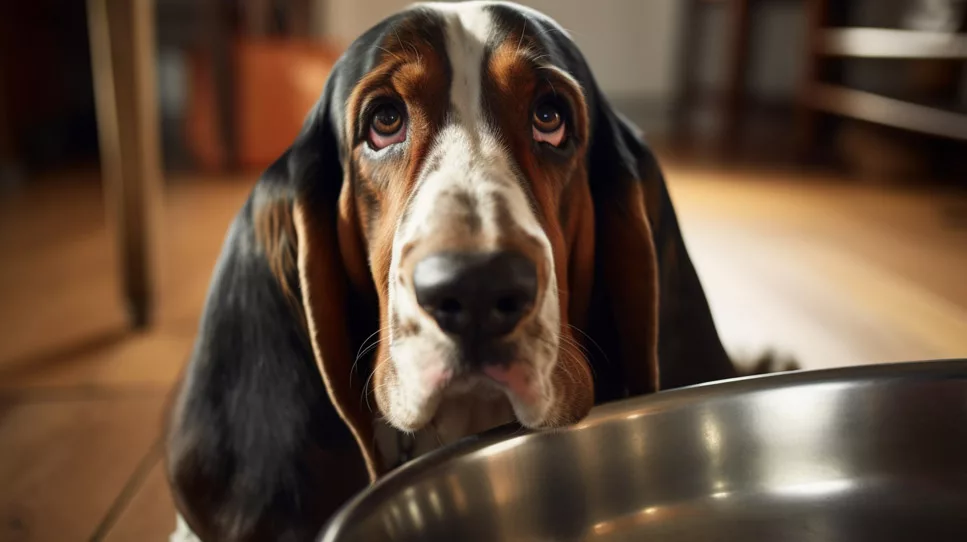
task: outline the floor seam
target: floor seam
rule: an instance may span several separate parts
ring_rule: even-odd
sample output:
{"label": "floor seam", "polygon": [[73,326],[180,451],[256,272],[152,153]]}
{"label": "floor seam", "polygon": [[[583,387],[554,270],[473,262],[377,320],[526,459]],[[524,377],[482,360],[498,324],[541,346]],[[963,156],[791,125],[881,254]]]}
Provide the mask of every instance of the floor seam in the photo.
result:
{"label": "floor seam", "polygon": [[159,437],[149,448],[125,483],[119,494],[114,500],[95,530],[89,539],[90,542],[102,542],[111,531],[133,500],[146,481],[151,471],[162,458],[163,439]]}

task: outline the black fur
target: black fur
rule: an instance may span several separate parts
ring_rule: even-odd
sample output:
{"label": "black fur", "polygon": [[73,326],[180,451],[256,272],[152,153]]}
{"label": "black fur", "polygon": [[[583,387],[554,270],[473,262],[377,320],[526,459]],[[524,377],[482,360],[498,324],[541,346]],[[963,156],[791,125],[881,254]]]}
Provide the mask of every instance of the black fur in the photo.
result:
{"label": "black fur", "polygon": [[[168,447],[168,470],[178,507],[194,531],[204,540],[310,540],[337,506],[367,482],[354,440],[330,402],[317,369],[306,332],[276,277],[272,274],[255,232],[255,214],[264,206],[282,203],[289,205],[298,196],[334,213],[342,178],[340,163],[329,107],[338,76],[329,81],[318,109],[309,116],[304,130],[292,147],[263,174],[229,231],[214,274],[191,361],[171,419]],[[299,293],[298,278],[293,276],[286,281]],[[341,483],[329,483],[334,472]]]}

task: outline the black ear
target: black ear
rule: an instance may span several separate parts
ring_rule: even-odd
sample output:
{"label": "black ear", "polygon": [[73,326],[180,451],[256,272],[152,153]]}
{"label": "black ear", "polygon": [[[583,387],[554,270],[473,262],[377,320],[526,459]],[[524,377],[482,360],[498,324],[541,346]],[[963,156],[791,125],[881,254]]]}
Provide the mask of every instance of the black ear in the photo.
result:
{"label": "black ear", "polygon": [[[595,209],[595,284],[592,295],[593,327],[592,335],[611,361],[619,360],[621,372],[611,379],[602,378],[596,391],[599,401],[648,391],[652,388],[671,388],[737,376],[735,370],[720,341],[701,284],[688,255],[660,167],[635,127],[613,109],[588,73],[587,89],[592,120],[592,139],[588,157],[589,184]],[[613,363],[595,370],[605,374],[614,369]]]}
{"label": "black ear", "polygon": [[369,481],[365,454],[360,454],[360,442],[372,441],[365,415],[351,405],[363,379],[349,379],[351,365],[350,292],[337,238],[338,201],[343,181],[332,104],[335,77],[331,77],[319,106],[292,147],[264,173],[230,228],[211,283],[194,350],[171,414],[166,456],[169,479],[179,511],[202,540],[312,540],[332,512]]}

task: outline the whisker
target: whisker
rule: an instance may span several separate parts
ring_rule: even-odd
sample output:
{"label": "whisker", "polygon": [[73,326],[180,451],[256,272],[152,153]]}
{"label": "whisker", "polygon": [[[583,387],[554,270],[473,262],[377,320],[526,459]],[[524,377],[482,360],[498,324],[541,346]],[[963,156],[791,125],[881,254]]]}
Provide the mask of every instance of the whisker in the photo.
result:
{"label": "whisker", "polygon": [[433,431],[435,437],[439,446],[444,446],[444,441],[434,420],[431,420],[428,425]]}
{"label": "whisker", "polygon": [[558,340],[569,344],[578,348],[582,353],[587,353],[587,348],[574,338],[569,336],[562,333],[558,333]]}
{"label": "whisker", "polygon": [[560,343],[565,344],[576,349],[579,353],[583,354],[586,358],[590,359],[590,353],[585,346],[575,339],[566,335],[560,333],[559,332],[557,336]]}
{"label": "whisker", "polygon": [[361,355],[360,351],[361,352],[366,343],[381,332],[388,328],[389,327],[383,328],[378,329],[372,333],[363,340],[357,353],[356,357],[357,361]]}
{"label": "whisker", "polygon": [[[581,357],[571,349],[576,349],[580,352],[586,352],[583,347],[573,339],[557,332],[556,336],[558,340],[558,348],[560,355],[567,356],[570,361],[584,364],[591,370],[592,378],[597,379],[597,373],[594,367],[590,362],[587,355]],[[533,336],[538,340],[553,346],[552,342],[541,336]],[[567,374],[575,382],[579,382],[572,374]]]}
{"label": "whisker", "polygon": [[380,46],[376,46],[376,48],[394,57],[397,61],[402,62],[403,62],[403,59],[391,51],[385,48]]}
{"label": "whisker", "polygon": [[551,89],[552,93],[556,96],[557,92],[555,87],[549,78],[545,78],[545,81]]}
{"label": "whisker", "polygon": [[579,333],[589,341],[599,351],[606,362],[611,366],[611,362],[603,348],[587,333],[576,326],[570,324],[566,324],[569,328]]}
{"label": "whisker", "polygon": [[411,42],[407,42],[407,46],[411,49],[416,57],[418,62],[422,62],[422,57],[417,47]]}
{"label": "whisker", "polygon": [[361,357],[363,357],[381,344],[385,342],[385,339],[381,339],[376,341],[370,345],[362,352]]}
{"label": "whisker", "polygon": [[[581,363],[581,359],[576,356],[573,352],[566,348],[562,350],[562,351],[570,361],[577,363]],[[567,365],[562,365],[562,369],[564,369],[566,374],[570,378],[572,383],[578,383],[579,381],[578,377],[574,374],[570,368],[567,368]]]}
{"label": "whisker", "polygon": [[369,388],[369,384],[375,374],[378,363],[373,365],[374,367],[369,376],[364,383],[362,396],[360,403],[362,403],[362,399],[365,399],[366,404],[368,412],[372,412],[372,408],[369,399],[370,392]]}
{"label": "whisker", "polygon": [[353,374],[355,374],[358,363],[362,357],[370,352],[372,348],[379,344],[382,340],[378,340],[371,346],[366,348],[366,343],[374,337],[379,335],[382,331],[389,331],[389,326],[386,326],[377,330],[371,334],[361,343],[355,359],[351,368],[349,378],[349,386],[352,387]]}

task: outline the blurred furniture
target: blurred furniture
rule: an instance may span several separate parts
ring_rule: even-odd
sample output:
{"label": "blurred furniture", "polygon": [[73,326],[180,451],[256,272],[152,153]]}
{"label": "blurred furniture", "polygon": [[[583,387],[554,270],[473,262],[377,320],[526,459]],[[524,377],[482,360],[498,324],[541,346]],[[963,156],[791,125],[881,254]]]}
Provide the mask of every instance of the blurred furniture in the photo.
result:
{"label": "blurred furniture", "polygon": [[684,0],[681,35],[681,62],[679,102],[676,106],[676,125],[681,137],[686,136],[690,123],[687,117],[690,110],[701,98],[697,83],[697,72],[700,66],[699,55],[702,48],[700,21],[703,9],[714,8],[727,10],[727,38],[723,46],[725,58],[724,82],[721,89],[715,94],[713,108],[720,121],[720,128],[717,139],[718,144],[726,144],[733,140],[738,127],[748,65],[751,4],[761,0]]}
{"label": "blurred furniture", "polygon": [[[938,67],[949,73],[956,73],[959,67],[953,64],[967,60],[967,34],[960,23],[960,32],[950,31],[843,26],[845,2],[834,2],[830,0],[809,0],[805,71],[799,98],[800,114],[800,147],[804,154],[815,147],[818,137],[818,123],[822,114],[829,114],[947,138],[967,140],[967,109],[957,105],[955,97],[957,81],[951,77],[946,92],[931,92],[929,97],[911,96],[907,99],[886,96],[851,87],[842,80],[842,63],[848,59],[864,59],[901,60],[921,64],[925,67]],[[909,76],[910,72],[900,69],[897,74]]]}
{"label": "blurred furniture", "polygon": [[202,13],[203,45],[190,50],[188,96],[185,124],[187,143],[197,165],[209,172],[264,169],[289,146],[300,130],[306,114],[317,101],[332,66],[342,50],[309,37],[310,4],[308,0],[268,0],[232,1],[204,0]]}
{"label": "blurred furniture", "polygon": [[60,0],[32,0],[28,2],[0,2],[0,186],[21,188],[42,173],[93,162],[97,156],[96,125],[84,2],[64,2]]}
{"label": "blurred furniture", "polygon": [[[0,190],[8,184],[12,184],[16,182],[18,165],[15,151],[13,131],[8,118],[5,89],[4,66],[0,63]],[[0,57],[0,62],[2,62],[2,57]]]}
{"label": "blurred furniture", "polygon": [[88,19],[103,180],[108,221],[115,231],[121,268],[122,286],[132,326],[140,328],[150,324],[157,293],[156,258],[158,224],[162,196],[158,112],[156,93],[156,62],[154,32],[154,2],[150,0],[88,0]]}
{"label": "blurred furniture", "polygon": [[[753,44],[751,38],[756,32],[757,24],[762,24],[761,14],[771,5],[781,3],[801,4],[804,0],[683,0],[679,49],[680,53],[679,90],[675,111],[675,134],[679,141],[687,146],[694,142],[694,112],[709,113],[714,125],[712,130],[702,130],[711,151],[730,154],[737,150],[746,132],[767,127],[766,132],[780,130],[786,125],[785,118],[792,109],[790,104],[772,99],[749,100],[749,78]],[[701,56],[711,50],[721,55],[721,81],[712,89],[700,89],[699,73],[708,61]],[[754,153],[784,153],[783,145],[773,145],[769,135],[765,142],[760,135],[753,143]],[[725,28],[723,41],[711,45],[706,43],[707,37],[718,35],[707,26],[710,20],[718,20]],[[716,19],[709,15],[720,15]]]}

